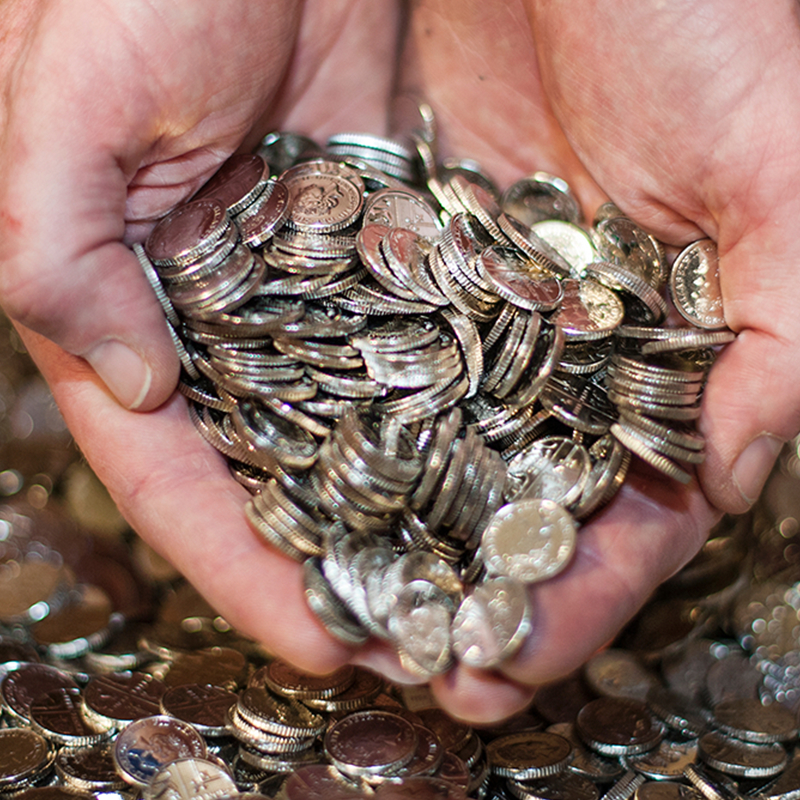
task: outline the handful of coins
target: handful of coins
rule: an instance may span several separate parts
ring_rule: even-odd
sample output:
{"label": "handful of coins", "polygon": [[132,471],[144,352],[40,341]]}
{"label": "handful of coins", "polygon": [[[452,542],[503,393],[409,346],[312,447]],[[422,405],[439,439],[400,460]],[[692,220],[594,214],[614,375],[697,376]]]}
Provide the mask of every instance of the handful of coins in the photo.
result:
{"label": "handful of coins", "polygon": [[[543,172],[520,180],[501,195],[471,162],[438,164],[432,127],[404,141],[347,132],[331,137],[324,148],[294,133],[269,134],[255,154],[233,156],[195,197],[159,221],[137,255],[164,309],[183,367],[180,387],[199,433],[228,459],[233,475],[254,494],[244,510],[251,525],[268,543],[303,564],[308,603],[334,637],[356,645],[373,636],[392,641],[406,669],[425,677],[444,672],[457,660],[489,669],[514,654],[530,631],[531,612],[526,586],[562,572],[575,550],[578,522],[609,502],[625,478],[632,452],[673,479],[690,481],[688,466],[703,461],[703,439],[693,428],[715,346],[732,341],[721,307],[715,243],[705,239],[688,246],[669,267],[661,244],[607,202],[588,226],[567,183]],[[669,315],[665,287],[688,327],[660,327]]]}

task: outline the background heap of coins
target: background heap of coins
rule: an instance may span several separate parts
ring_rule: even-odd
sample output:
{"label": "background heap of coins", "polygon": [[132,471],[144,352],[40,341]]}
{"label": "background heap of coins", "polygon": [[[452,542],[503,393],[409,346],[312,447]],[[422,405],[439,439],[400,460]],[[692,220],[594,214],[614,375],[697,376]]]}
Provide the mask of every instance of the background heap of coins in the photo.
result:
{"label": "background heap of coins", "polygon": [[[255,494],[245,510],[252,527],[276,548],[304,563],[309,604],[333,634],[355,644],[373,635],[393,641],[406,667],[424,677],[448,670],[455,657],[475,667],[492,667],[517,649],[530,629],[530,613],[524,585],[549,578],[565,568],[574,550],[578,521],[608,502],[624,479],[632,452],[674,479],[689,481],[687,466],[703,461],[703,440],[693,429],[714,346],[730,341],[721,307],[714,242],[703,240],[684,249],[669,269],[662,245],[607,203],[588,227],[566,183],[542,172],[511,185],[502,197],[479,171],[436,163],[430,131],[414,135],[415,147],[363,133],[333,136],[324,150],[302,137],[271,133],[256,154],[233,156],[195,197],[158,222],[138,256],[162,304],[184,366],[180,389],[190,401],[190,414],[201,434],[230,460],[232,473]],[[667,283],[675,306],[692,327],[659,327],[668,317]]]}
{"label": "background heap of coins", "polygon": [[[274,658],[230,627],[176,573],[160,568],[143,578],[134,556],[139,540],[86,534],[49,502],[46,511],[35,511],[21,502],[0,505],[0,711],[0,796],[21,798],[192,799],[245,797],[251,800],[364,800],[368,799],[477,800],[681,800],[796,799],[800,791],[797,704],[788,697],[770,699],[762,649],[779,658],[776,626],[768,643],[753,604],[758,594],[776,611],[774,583],[753,584],[745,547],[753,533],[753,519],[725,520],[692,563],[665,584],[611,647],[596,654],[576,673],[539,689],[528,710],[494,727],[474,728],[453,720],[433,706],[425,687],[394,687],[370,672],[348,666],[326,676],[309,676]],[[785,646],[798,648],[796,634]]]}

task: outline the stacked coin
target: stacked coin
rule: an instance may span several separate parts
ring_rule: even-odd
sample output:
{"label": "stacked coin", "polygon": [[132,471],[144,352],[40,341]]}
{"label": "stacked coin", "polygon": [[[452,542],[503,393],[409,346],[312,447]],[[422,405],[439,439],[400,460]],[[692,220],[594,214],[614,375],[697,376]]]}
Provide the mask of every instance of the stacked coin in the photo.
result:
{"label": "stacked coin", "polygon": [[[354,643],[376,634],[394,642],[408,668],[424,676],[448,670],[456,657],[487,666],[514,653],[529,629],[526,593],[508,585],[542,581],[566,568],[575,547],[577,522],[610,501],[624,479],[632,452],[674,479],[690,481],[688,466],[703,461],[703,440],[692,428],[715,347],[733,338],[706,316],[692,328],[660,328],[669,310],[663,293],[670,274],[662,245],[608,203],[587,227],[566,183],[541,173],[513,185],[503,196],[472,167],[439,168],[432,122],[409,143],[349,132],[331,137],[326,148],[302,146],[311,157],[287,160],[291,134],[272,134],[257,155],[233,157],[196,197],[158,222],[139,255],[173,327],[184,370],[181,387],[200,433],[229,459],[234,476],[254,493],[245,515],[264,539],[299,561],[316,558],[305,569],[309,602],[334,635]],[[713,249],[705,242],[691,246],[675,261],[692,280],[709,286],[679,295],[688,320],[691,304],[709,306],[716,291]],[[512,597],[507,631],[492,630],[484,609]],[[475,650],[476,628],[493,644]],[[419,563],[403,558],[421,551],[434,558]]]}
{"label": "stacked coin", "polygon": [[[36,644],[34,621],[4,622],[0,635],[2,726],[0,733],[0,794],[17,797],[178,798],[278,797],[282,800],[312,800],[322,794],[348,800],[391,796],[491,800],[556,800],[574,796],[620,800],[696,799],[727,800],[747,795],[778,800],[792,800],[800,791],[800,765],[792,753],[799,734],[790,696],[766,706],[758,699],[767,685],[766,663],[777,664],[778,650],[798,641],[792,624],[761,626],[757,620],[784,618],[776,609],[794,600],[789,587],[763,586],[743,591],[737,565],[745,562],[730,545],[730,529],[724,529],[637,617],[615,646],[593,656],[578,673],[538,689],[530,710],[492,728],[475,729],[447,718],[423,689],[393,687],[372,673],[348,665],[326,676],[312,676],[270,656],[231,629],[187,583],[161,584],[162,599],[146,612],[127,613],[106,638],[92,637],[85,652]],[[505,577],[483,578],[466,598],[455,565],[424,549],[395,554],[399,532],[356,533],[339,522],[328,522],[341,529],[332,554],[308,559],[326,590],[349,599],[351,629],[403,643],[399,633],[417,613],[435,623],[428,642],[400,653],[408,668],[423,670],[443,654],[436,611],[458,604],[452,652],[467,664],[486,668],[500,662],[530,627],[512,592],[525,592],[524,583]],[[14,549],[45,549],[49,517],[3,508]],[[664,602],[688,602],[694,627],[677,638],[652,621]],[[56,552],[74,569],[101,545],[73,533]],[[126,590],[113,592],[115,613],[136,582],[120,552],[105,568]],[[715,599],[701,596],[709,586],[738,597],[731,619],[708,611]],[[348,437],[335,444],[344,448],[356,435],[373,444],[381,434],[379,428],[345,427]],[[411,442],[398,433],[387,457],[401,462],[411,453]],[[493,639],[474,625],[460,625],[458,615],[485,620]],[[63,632],[53,640],[69,639],[70,619],[53,614]],[[379,477],[392,461],[375,460],[368,471]],[[309,509],[294,502],[276,513],[307,514]],[[450,426],[458,430],[460,408],[448,413]],[[362,444],[362,454],[374,460],[381,453]],[[508,594],[515,617],[496,598]],[[441,434],[431,428],[418,433],[434,441]],[[405,463],[408,481],[420,467]],[[78,608],[83,590],[68,600]],[[748,650],[729,637],[734,631]]]}

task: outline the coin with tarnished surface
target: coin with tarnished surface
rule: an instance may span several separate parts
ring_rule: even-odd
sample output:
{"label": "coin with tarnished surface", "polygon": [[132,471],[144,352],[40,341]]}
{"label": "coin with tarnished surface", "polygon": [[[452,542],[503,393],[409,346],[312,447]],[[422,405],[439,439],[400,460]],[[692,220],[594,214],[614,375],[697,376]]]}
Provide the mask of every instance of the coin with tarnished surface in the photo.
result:
{"label": "coin with tarnished surface", "polygon": [[53,755],[47,742],[40,734],[25,728],[13,728],[0,731],[0,787],[6,787],[35,775],[46,768],[52,760]]}
{"label": "coin with tarnished surface", "polygon": [[552,501],[540,499],[528,499],[508,504],[499,509],[488,525],[482,537],[482,549],[487,569],[495,575],[502,575],[527,583],[533,583],[554,576],[564,569],[572,556],[576,542],[576,523],[564,509]]}
{"label": "coin with tarnished surface", "polygon": [[417,747],[417,734],[414,726],[401,716],[388,712],[364,711],[351,714],[335,723],[325,734],[324,745],[325,751],[333,764],[343,773],[354,776],[375,774],[401,767],[410,761]]}
{"label": "coin with tarnished surface", "polygon": [[137,672],[133,672],[123,675],[95,676],[83,690],[83,701],[85,709],[89,714],[116,722],[128,722],[147,716],[152,716],[159,713],[159,702],[166,689],[165,685],[148,674]]}
{"label": "coin with tarnished surface", "polygon": [[529,780],[547,777],[563,771],[569,762],[572,749],[571,742],[556,733],[528,731],[499,737],[487,745],[487,754],[491,768],[495,774],[520,780]]}
{"label": "coin with tarnished surface", "polygon": [[763,744],[756,744],[733,739],[716,732],[710,732],[700,738],[698,752],[701,760],[710,767],[723,773],[741,777],[755,778],[772,776],[781,772],[786,765],[788,758],[786,751],[779,743]]}
{"label": "coin with tarnished surface", "polygon": [[101,740],[109,735],[112,727],[110,723],[102,725],[88,722],[82,713],[81,691],[77,688],[59,688],[33,699],[30,709],[31,728],[49,740],[59,744],[74,745],[87,745]]}
{"label": "coin with tarnished surface", "polygon": [[119,773],[126,782],[143,789],[161,767],[179,758],[190,757],[206,758],[207,748],[204,740],[193,726],[164,715],[156,715],[135,721],[122,730],[115,741],[114,753]]}
{"label": "coin with tarnished surface", "polygon": [[221,238],[225,230],[230,224],[224,204],[216,200],[209,199],[190,202],[178,207],[160,220],[155,226],[149,235],[145,245],[146,254],[156,265],[181,263],[210,247]]}
{"label": "coin with tarnished surface", "polygon": [[48,665],[35,663],[23,664],[16,670],[6,675],[0,687],[0,693],[2,697],[3,706],[10,714],[18,719],[29,720],[31,703],[38,697],[50,691],[60,688],[78,688],[74,679],[64,672]]}
{"label": "coin with tarnished surface", "polygon": [[659,744],[663,735],[663,729],[654,722],[645,704],[639,701],[623,698],[606,697],[593,700],[582,708],[576,719],[576,729],[581,737],[591,749],[604,755],[633,755],[651,750]]}
{"label": "coin with tarnished surface", "polygon": [[555,309],[563,298],[563,289],[559,280],[554,276],[546,273],[531,262],[524,261],[515,249],[499,246],[491,246],[481,251],[480,264],[496,290],[503,298],[522,309],[549,311]]}
{"label": "coin with tarnished surface", "polygon": [[672,267],[668,284],[671,298],[678,312],[690,323],[704,329],[717,329],[726,327],[719,273],[719,262],[716,243],[710,239],[703,239],[688,245],[677,257]]}
{"label": "coin with tarnished surface", "polygon": [[792,712],[778,704],[762,705],[758,700],[746,698],[728,699],[713,707],[715,726],[728,735],[746,741],[758,743],[783,742],[797,738],[797,720]]}

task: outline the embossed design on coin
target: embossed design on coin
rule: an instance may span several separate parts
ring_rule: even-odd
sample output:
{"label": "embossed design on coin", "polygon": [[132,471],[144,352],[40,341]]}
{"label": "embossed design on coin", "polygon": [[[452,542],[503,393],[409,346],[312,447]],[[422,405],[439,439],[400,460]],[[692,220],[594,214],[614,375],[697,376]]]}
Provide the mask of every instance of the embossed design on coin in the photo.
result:
{"label": "embossed design on coin", "polygon": [[110,734],[111,724],[103,726],[89,724],[82,714],[81,694],[79,688],[60,688],[39,696],[31,703],[30,712],[32,728],[48,739],[60,744],[86,745],[99,741]]}
{"label": "embossed design on coin", "polygon": [[313,161],[290,168],[279,177],[289,191],[291,209],[288,221],[299,230],[320,233],[341,230],[356,219],[362,208],[364,187],[358,173],[344,165],[326,161]]}
{"label": "embossed design on coin", "polygon": [[576,730],[590,748],[603,755],[633,755],[649,751],[658,745],[663,735],[663,728],[654,722],[645,704],[641,702],[625,698],[604,697],[590,702],[583,707],[576,718]]}
{"label": "embossed design on coin", "polygon": [[146,254],[158,265],[177,263],[193,257],[195,253],[203,250],[222,236],[229,222],[224,205],[218,201],[210,199],[193,201],[177,208],[158,222],[149,235],[145,245]]}
{"label": "embossed design on coin", "polygon": [[121,775],[125,781],[141,788],[145,787],[160,768],[181,757],[194,757],[205,758],[207,751],[205,741],[191,725],[179,721],[171,717],[157,715],[138,720],[130,724],[118,735],[115,745],[115,756]]}
{"label": "embossed design on coin", "polygon": [[563,289],[559,280],[531,262],[522,260],[514,249],[500,246],[490,246],[483,250],[480,257],[481,266],[499,294],[513,304],[523,309],[549,311],[555,309],[563,298]]}
{"label": "embossed design on coin", "polygon": [[561,305],[551,321],[563,328],[568,337],[577,340],[593,340],[610,335],[621,323],[624,317],[624,305],[614,292],[596,281],[588,279],[566,279],[562,281],[564,295]]}
{"label": "embossed design on coin", "polygon": [[237,702],[237,695],[221,687],[208,684],[184,684],[168,689],[161,699],[161,711],[197,727],[200,732],[208,736],[223,735],[226,725],[226,712]]}
{"label": "embossed design on coin", "polygon": [[519,733],[502,736],[489,743],[487,753],[492,769],[496,774],[521,780],[528,780],[547,777],[562,772],[570,761],[572,746],[568,740],[556,733],[527,731]]}
{"label": "embossed design on coin", "polygon": [[487,570],[496,575],[504,575],[526,583],[534,583],[555,575],[565,568],[574,551],[576,540],[576,523],[565,510],[552,501],[540,499],[528,499],[508,504],[499,509],[483,533],[482,546]]}
{"label": "embossed design on coin", "polygon": [[159,714],[159,701],[166,688],[161,681],[156,681],[148,674],[133,672],[127,675],[118,675],[98,676],[92,679],[84,690],[83,701],[87,711],[97,716],[120,722],[129,722],[142,717]]}
{"label": "embossed design on coin", "polygon": [[408,229],[431,241],[439,240],[441,234],[441,225],[434,211],[429,204],[413,193],[395,189],[382,189],[371,194],[365,207],[363,224],[375,223],[391,227],[396,227]]}
{"label": "embossed design on coin", "polygon": [[710,239],[703,239],[688,245],[677,257],[672,267],[668,284],[672,301],[680,314],[692,324],[705,329],[717,329],[726,327],[719,273],[719,262],[716,243]]}
{"label": "embossed design on coin", "polygon": [[50,691],[61,688],[78,688],[76,683],[69,675],[49,665],[35,663],[21,664],[19,669],[10,673],[4,678],[0,689],[4,708],[17,718],[29,720],[30,706],[34,699]]}
{"label": "embossed design on coin", "polygon": [[491,668],[507,658],[521,646],[531,629],[531,608],[526,589],[523,583],[504,577],[485,580],[475,587],[474,591],[461,602],[452,624],[453,649],[460,661],[473,667]]}
{"label": "embossed design on coin", "polygon": [[351,714],[334,724],[326,733],[324,744],[326,753],[341,772],[355,776],[382,772],[389,768],[399,768],[410,761],[417,747],[417,734],[413,725],[398,714],[379,711],[365,711]]}
{"label": "embossed design on coin", "polygon": [[209,800],[238,794],[237,786],[230,774],[218,763],[200,758],[180,758],[164,766],[157,772],[143,791],[142,796],[143,800]]}
{"label": "embossed design on coin", "polygon": [[29,729],[19,728],[15,729],[0,730],[0,787],[5,787],[23,780],[41,770],[51,759],[51,754],[46,740],[39,734]]}

